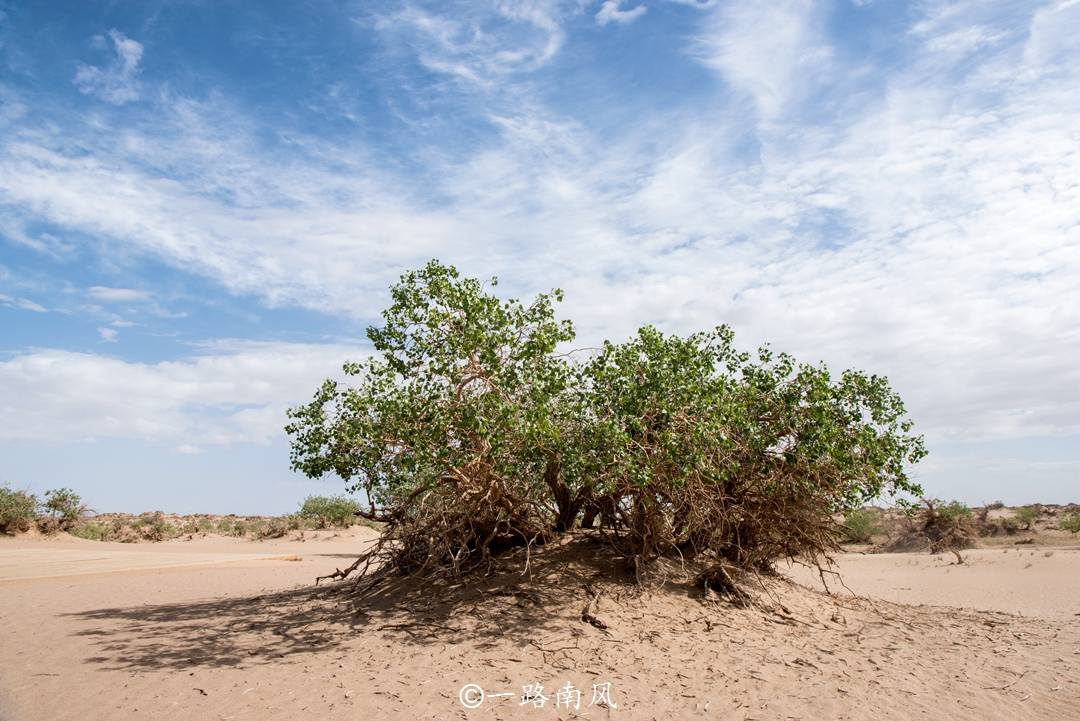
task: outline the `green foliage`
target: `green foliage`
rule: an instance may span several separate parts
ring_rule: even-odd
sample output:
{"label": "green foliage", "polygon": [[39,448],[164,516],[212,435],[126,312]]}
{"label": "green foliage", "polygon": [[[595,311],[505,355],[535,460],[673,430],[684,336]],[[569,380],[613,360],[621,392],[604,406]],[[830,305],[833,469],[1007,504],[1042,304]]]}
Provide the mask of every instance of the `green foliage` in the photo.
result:
{"label": "green foliage", "polygon": [[297,515],[301,518],[310,520],[314,523],[316,528],[341,527],[348,527],[354,523],[358,512],[362,510],[361,504],[354,498],[340,496],[310,496],[304,500]]}
{"label": "green foliage", "polygon": [[923,499],[923,507],[921,513],[922,532],[929,541],[931,552],[954,551],[972,546],[978,534],[974,514],[968,506],[958,501],[945,502],[937,499]]}
{"label": "green foliage", "polygon": [[[169,522],[161,511],[142,514],[132,523],[131,527],[139,536],[142,540],[155,541],[163,541],[181,535],[181,530]],[[128,541],[129,539],[119,532],[117,540]]]}
{"label": "green foliage", "polygon": [[290,517],[275,518],[264,521],[257,525],[252,534],[258,539],[275,538],[285,537],[293,527]]}
{"label": "green foliage", "polygon": [[858,543],[863,544],[872,542],[872,537],[881,533],[881,529],[874,512],[864,509],[852,509],[845,514],[843,528],[844,540],[850,543]]}
{"label": "green foliage", "polygon": [[46,491],[42,508],[51,516],[56,519],[61,530],[69,530],[87,513],[87,507],[83,505],[81,497],[73,490],[65,488]]}
{"label": "green foliage", "polygon": [[1023,526],[1024,530],[1031,530],[1035,521],[1037,520],[1040,514],[1038,509],[1032,506],[1024,506],[1015,509],[1014,512],[1017,519]]}
{"label": "green foliage", "polygon": [[1058,525],[1060,529],[1074,533],[1080,533],[1080,511],[1072,511],[1061,516]]}
{"label": "green foliage", "polygon": [[933,504],[936,515],[949,522],[959,522],[973,518],[972,510],[965,504],[959,501],[952,501],[946,502],[930,498],[929,502]]}
{"label": "green foliage", "polygon": [[224,518],[219,521],[216,529],[219,534],[227,536],[239,537],[243,537],[249,533],[253,528],[253,523],[242,518]]}
{"label": "green foliage", "polygon": [[0,488],[0,532],[7,533],[25,532],[33,526],[38,516],[37,512],[38,502],[36,496],[26,491],[14,490],[4,483]]}
{"label": "green foliage", "polygon": [[831,518],[881,496],[922,493],[905,471],[926,454],[920,437],[911,435],[903,404],[884,378],[850,370],[835,377],[824,367],[797,363],[792,357],[763,348],[754,354],[737,352],[729,327],[680,337],[646,326],[625,344],[606,343],[590,357],[574,359],[556,349],[575,338],[570,323],[554,318],[560,291],[540,295],[529,304],[496,298],[480,281],[460,277],[455,268],[432,261],[423,269],[405,274],[392,290],[392,304],[383,314],[383,325],[367,331],[378,355],[365,362],[344,365],[355,386],[326,380],[310,403],[289,411],[293,467],[315,478],[334,472],[373,501],[363,515],[387,523],[383,537],[395,563],[406,571],[434,567],[454,571],[487,561],[502,546],[540,541],[579,524],[598,527],[637,566],[661,553],[709,553],[738,566],[760,566],[779,556],[811,556],[833,548],[841,531]]}
{"label": "green foliage", "polygon": [[109,540],[108,535],[109,525],[96,521],[87,521],[85,520],[73,526],[69,531],[71,535],[88,540],[99,541],[104,541]]}

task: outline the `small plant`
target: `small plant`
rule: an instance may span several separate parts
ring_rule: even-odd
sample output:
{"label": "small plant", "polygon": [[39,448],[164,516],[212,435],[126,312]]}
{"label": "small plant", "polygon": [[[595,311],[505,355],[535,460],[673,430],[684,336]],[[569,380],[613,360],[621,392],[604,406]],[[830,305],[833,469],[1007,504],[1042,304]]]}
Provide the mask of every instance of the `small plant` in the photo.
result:
{"label": "small plant", "polygon": [[38,502],[36,496],[26,491],[14,490],[4,483],[0,488],[0,532],[7,533],[15,533],[28,531],[34,524],[37,518],[37,510]]}
{"label": "small plant", "polygon": [[179,535],[179,530],[169,523],[161,511],[143,514],[131,525],[142,539],[152,541],[163,541]]}
{"label": "small plant", "polygon": [[921,531],[930,542],[930,549],[933,554],[949,551],[955,554],[959,563],[964,562],[958,551],[970,547],[977,535],[974,519],[974,515],[968,506],[958,501],[945,502],[935,499],[923,499],[924,507],[921,511],[920,519],[922,527]]}
{"label": "small plant", "polygon": [[109,540],[108,535],[108,525],[95,521],[82,521],[71,528],[69,533],[74,536],[88,540],[99,541],[104,541]]}
{"label": "small plant", "polygon": [[226,535],[230,535],[236,537],[245,537],[251,529],[251,525],[246,521],[242,519],[237,519],[231,523],[231,527],[227,527]]}
{"label": "small plant", "polygon": [[952,520],[969,519],[972,517],[972,511],[967,505],[959,501],[954,500],[943,504],[938,510],[939,514],[945,518]]}
{"label": "small plant", "polygon": [[1063,515],[1058,524],[1060,529],[1074,533],[1080,533],[1080,511],[1073,511]]}
{"label": "small plant", "polygon": [[303,501],[298,516],[314,521],[317,528],[338,527],[348,527],[356,521],[356,515],[361,509],[360,503],[351,497],[343,496],[310,496]]}
{"label": "small plant", "polygon": [[1032,530],[1033,525],[1040,515],[1038,509],[1032,506],[1023,506],[1014,510],[1015,516],[1019,523],[1023,524],[1023,530]]}
{"label": "small plant", "polygon": [[850,543],[870,543],[873,536],[881,532],[874,513],[865,509],[856,509],[849,511],[845,516],[842,528],[844,541]]}
{"label": "small plant", "polygon": [[289,519],[286,517],[282,518],[273,518],[267,521],[261,523],[254,529],[254,534],[257,539],[274,538],[279,538],[285,536],[291,529]]}
{"label": "small plant", "polygon": [[71,530],[86,513],[88,509],[82,502],[81,497],[74,491],[68,488],[61,488],[46,491],[42,509],[55,519],[60,530]]}

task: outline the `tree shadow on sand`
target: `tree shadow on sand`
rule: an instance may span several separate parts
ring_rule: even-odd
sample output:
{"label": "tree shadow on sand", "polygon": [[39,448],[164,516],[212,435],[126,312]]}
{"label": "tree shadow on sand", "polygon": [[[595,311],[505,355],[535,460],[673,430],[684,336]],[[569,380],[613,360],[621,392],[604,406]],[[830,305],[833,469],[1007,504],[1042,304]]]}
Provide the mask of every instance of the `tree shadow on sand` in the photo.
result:
{"label": "tree shadow on sand", "polygon": [[375,634],[399,642],[423,645],[482,642],[496,637],[524,646],[540,636],[584,628],[590,597],[601,590],[607,598],[634,598],[640,590],[624,572],[622,562],[595,538],[581,537],[570,542],[531,550],[528,574],[520,573],[522,557],[505,559],[504,570],[489,576],[451,580],[435,580],[386,575],[248,596],[181,603],[98,609],[68,615],[91,625],[75,634],[92,640],[98,652],[88,661],[113,670],[192,669],[202,667],[245,667],[273,662],[285,657],[322,652],[348,643],[363,634]]}

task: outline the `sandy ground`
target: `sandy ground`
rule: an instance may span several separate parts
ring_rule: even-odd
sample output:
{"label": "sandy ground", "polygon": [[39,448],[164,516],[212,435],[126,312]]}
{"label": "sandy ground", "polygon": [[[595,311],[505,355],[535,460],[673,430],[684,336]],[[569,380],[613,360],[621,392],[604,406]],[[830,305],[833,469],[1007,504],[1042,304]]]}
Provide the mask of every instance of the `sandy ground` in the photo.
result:
{"label": "sandy ground", "polygon": [[[0,719],[6,721],[158,719],[264,721],[312,719],[667,719],[994,720],[1080,718],[1080,550],[967,551],[964,566],[950,565],[954,558],[912,554],[844,555],[839,561],[846,585],[872,600],[855,599],[841,588],[833,597],[777,581],[760,597],[772,612],[707,600],[676,578],[664,589],[643,594],[615,579],[601,553],[577,544],[544,550],[533,558],[531,579],[509,574],[469,586],[443,587],[393,580],[356,595],[351,584],[310,585],[311,579],[346,564],[370,539],[370,530],[358,528],[345,535],[266,543],[213,538],[134,546],[79,541],[0,539]],[[587,584],[602,595],[592,612],[608,626],[604,630],[581,622]],[[465,684],[475,684],[487,694],[479,708],[465,710],[458,695]],[[540,683],[547,701],[521,705],[522,686]],[[820,582],[801,568],[789,572],[808,585]],[[610,703],[595,699],[609,682]]]}
{"label": "sandy ground", "polygon": [[[919,553],[847,554],[838,559],[844,585],[827,573],[824,580],[829,589],[841,595],[856,594],[905,604],[947,606],[992,611],[1064,621],[1080,621],[1080,549],[1021,547],[1006,549],[975,549],[962,551],[963,564],[957,564],[953,554],[932,555]],[[806,585],[820,590],[824,587],[816,570],[797,567],[786,569],[792,577]]]}

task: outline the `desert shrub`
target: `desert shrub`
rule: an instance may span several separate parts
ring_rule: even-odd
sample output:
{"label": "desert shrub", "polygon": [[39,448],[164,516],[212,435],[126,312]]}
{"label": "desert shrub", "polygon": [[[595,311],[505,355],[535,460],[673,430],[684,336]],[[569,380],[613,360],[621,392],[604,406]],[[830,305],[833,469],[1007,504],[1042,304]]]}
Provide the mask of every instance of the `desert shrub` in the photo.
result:
{"label": "desert shrub", "polygon": [[[170,539],[180,535],[181,531],[167,520],[161,511],[142,514],[131,524],[131,530],[135,531],[138,537],[143,540],[158,542]],[[118,535],[124,535],[122,531],[118,531]],[[124,537],[116,540],[126,540]]]}
{"label": "desert shrub", "polygon": [[251,529],[250,523],[240,518],[224,518],[219,521],[217,527],[217,532],[222,535],[238,537],[244,537]]}
{"label": "desert shrub", "polygon": [[1006,506],[1002,501],[998,500],[992,502],[985,507],[989,510],[999,510],[1004,508]]}
{"label": "desert shrub", "polygon": [[301,505],[298,515],[302,518],[311,520],[317,528],[340,527],[347,527],[355,521],[357,515],[362,509],[361,505],[356,499],[341,495],[337,496],[308,496]]}
{"label": "desert shrub", "polygon": [[38,500],[34,495],[26,491],[11,489],[6,483],[0,486],[0,532],[7,533],[17,533],[31,530],[37,519]]}
{"label": "desert shrub", "polygon": [[1059,529],[1075,533],[1080,533],[1080,511],[1073,511],[1062,515],[1058,523]]}
{"label": "desert shrub", "polygon": [[922,524],[922,532],[929,540],[931,552],[936,553],[947,551],[955,551],[970,547],[977,535],[973,514],[970,508],[958,500],[946,502],[935,499],[924,499],[921,518]]}
{"label": "desert shrub", "polygon": [[82,502],[81,497],[73,490],[66,488],[47,490],[41,508],[50,516],[56,520],[56,524],[60,530],[70,530],[86,513],[88,509]]}
{"label": "desert shrub", "polygon": [[1022,525],[1024,530],[1031,530],[1034,523],[1040,515],[1038,509],[1032,506],[1025,506],[1014,509],[1016,520]]}
{"label": "desert shrub", "polygon": [[646,326],[626,343],[609,343],[580,360],[556,349],[574,338],[572,325],[554,317],[559,291],[540,295],[530,304],[496,298],[479,280],[458,277],[457,270],[434,261],[395,284],[382,326],[367,329],[377,354],[365,363],[347,363],[344,369],[355,385],[326,380],[310,403],[289,411],[293,467],[315,478],[332,472],[347,481],[350,492],[365,491],[372,507],[359,509],[363,517],[384,523],[378,553],[400,570],[453,572],[492,566],[494,557],[507,547],[547,541],[577,525],[597,528],[637,572],[661,555],[701,556],[715,569],[704,581],[723,580],[726,567],[756,570],[783,556],[816,560],[836,547],[843,530],[833,518],[880,496],[920,492],[905,470],[925,454],[921,437],[912,435],[902,402],[883,377],[848,370],[834,377],[825,367],[803,364],[763,347],[755,354],[737,352],[728,327],[680,338]]}
{"label": "desert shrub", "polygon": [[108,535],[108,526],[98,521],[88,520],[84,519],[73,526],[69,531],[71,535],[88,540],[101,541],[109,540]]}
{"label": "desert shrub", "polygon": [[253,532],[254,536],[259,539],[270,538],[279,538],[288,534],[292,529],[288,518],[273,518],[260,524]]}
{"label": "desert shrub", "polygon": [[62,529],[60,519],[50,515],[41,515],[36,520],[36,526],[39,532],[45,535],[53,535],[59,533]]}
{"label": "desert shrub", "polygon": [[865,509],[852,509],[845,514],[843,525],[844,540],[850,543],[870,543],[875,535],[881,533],[881,529],[873,512]]}

